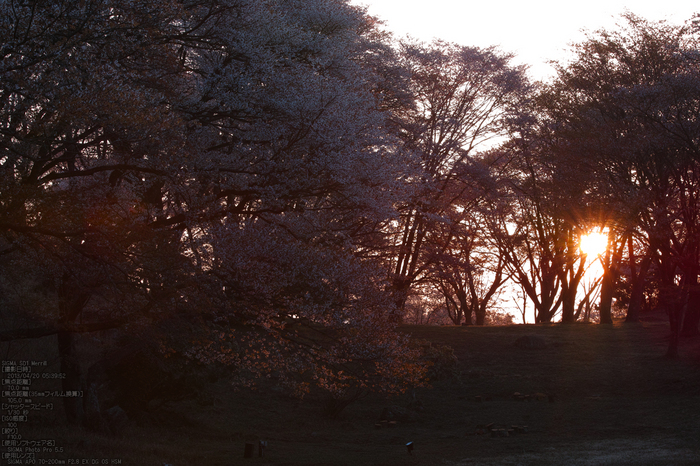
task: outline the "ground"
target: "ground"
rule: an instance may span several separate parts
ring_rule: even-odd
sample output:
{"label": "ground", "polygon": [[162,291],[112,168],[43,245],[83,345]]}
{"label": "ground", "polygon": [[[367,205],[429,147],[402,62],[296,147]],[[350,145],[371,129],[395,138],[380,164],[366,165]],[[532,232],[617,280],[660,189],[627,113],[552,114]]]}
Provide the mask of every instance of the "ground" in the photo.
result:
{"label": "ground", "polygon": [[[395,427],[375,427],[385,406],[405,407],[414,399],[410,394],[390,399],[377,396],[366,398],[346,408],[338,420],[323,418],[321,404],[313,400],[296,400],[279,390],[235,391],[224,379],[209,386],[195,398],[153,406],[141,420],[131,422],[122,438],[94,435],[68,428],[60,429],[34,421],[31,434],[52,436],[65,446],[66,458],[121,460],[124,465],[296,465],[447,465],[693,465],[700,464],[700,342],[696,339],[683,340],[679,360],[664,359],[669,327],[662,319],[639,323],[602,326],[589,324],[518,325],[503,327],[446,327],[404,326],[400,330],[431,342],[433,346],[450,345],[459,362],[453,375],[414,392],[423,407],[413,422],[398,422]],[[542,338],[547,347],[539,349],[520,349],[514,342],[525,334]],[[484,427],[492,423],[494,428],[528,430],[505,437],[495,436]],[[245,443],[255,444],[255,457],[243,459]],[[269,442],[264,457],[257,457],[258,440]],[[409,455],[407,442],[415,442]]]}

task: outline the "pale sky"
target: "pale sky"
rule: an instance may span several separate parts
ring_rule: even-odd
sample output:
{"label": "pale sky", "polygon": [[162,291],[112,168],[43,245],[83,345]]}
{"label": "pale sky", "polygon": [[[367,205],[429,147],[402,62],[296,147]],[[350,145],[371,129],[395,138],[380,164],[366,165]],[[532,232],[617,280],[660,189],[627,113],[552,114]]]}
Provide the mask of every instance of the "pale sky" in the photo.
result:
{"label": "pale sky", "polygon": [[385,27],[400,37],[407,35],[426,41],[436,38],[465,45],[484,47],[498,45],[503,51],[517,54],[516,63],[530,64],[530,75],[536,79],[546,79],[554,73],[547,62],[551,60],[565,60],[567,47],[572,42],[580,41],[585,37],[581,29],[596,30],[602,27],[613,28],[619,20],[619,15],[626,10],[649,20],[666,20],[673,24],[682,24],[700,10],[700,0],[586,0],[571,2],[564,0],[485,0],[477,1],[439,0],[351,0],[352,4],[367,5],[369,13],[385,21]]}

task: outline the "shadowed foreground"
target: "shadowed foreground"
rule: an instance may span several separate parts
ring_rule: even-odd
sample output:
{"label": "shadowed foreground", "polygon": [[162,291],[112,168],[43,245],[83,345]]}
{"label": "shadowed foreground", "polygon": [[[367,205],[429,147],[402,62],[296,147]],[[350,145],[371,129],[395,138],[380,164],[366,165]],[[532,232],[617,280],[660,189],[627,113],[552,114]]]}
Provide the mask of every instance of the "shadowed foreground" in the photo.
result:
{"label": "shadowed foreground", "polygon": [[[130,423],[123,438],[117,439],[63,429],[57,434],[33,423],[34,432],[53,436],[64,445],[69,458],[120,458],[123,464],[223,465],[244,464],[295,465],[415,465],[582,464],[687,465],[700,463],[700,420],[697,415],[700,403],[699,341],[683,340],[680,360],[663,359],[669,330],[667,323],[652,321],[638,324],[483,327],[404,327],[404,331],[431,342],[433,346],[450,345],[459,361],[453,374],[433,383],[433,388],[416,390],[419,410],[405,410],[414,399],[409,395],[389,400],[379,397],[365,398],[348,407],[336,421],[324,418],[319,400],[296,400],[275,389],[234,391],[224,380],[211,385],[195,399],[152,405],[142,419]],[[403,408],[395,427],[375,427],[385,407]],[[524,335],[536,336],[546,344],[544,348],[520,349],[514,342]],[[255,443],[255,457],[243,459],[244,443]],[[257,456],[257,441],[266,439],[268,447],[263,458]],[[409,456],[405,444],[414,441],[415,448]],[[515,426],[520,432],[501,437]]]}

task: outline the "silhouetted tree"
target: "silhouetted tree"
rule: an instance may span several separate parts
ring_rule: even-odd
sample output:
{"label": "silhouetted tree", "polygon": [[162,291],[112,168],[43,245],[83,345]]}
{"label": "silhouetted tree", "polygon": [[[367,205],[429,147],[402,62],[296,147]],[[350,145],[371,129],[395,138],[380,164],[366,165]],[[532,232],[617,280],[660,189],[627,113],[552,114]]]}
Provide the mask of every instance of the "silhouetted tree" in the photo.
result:
{"label": "silhouetted tree", "polygon": [[[630,320],[634,320],[643,288],[644,278],[651,262],[655,262],[661,282],[659,296],[669,315],[673,329],[669,355],[676,354],[678,328],[686,311],[691,284],[696,282],[698,261],[696,242],[697,218],[696,206],[698,147],[698,79],[697,38],[688,27],[677,27],[662,23],[651,23],[627,13],[627,26],[615,32],[601,31],[590,35],[587,41],[575,46],[576,57],[568,64],[559,68],[558,77],[545,94],[543,103],[552,132],[559,140],[554,146],[564,175],[575,162],[581,169],[580,181],[585,187],[585,197],[601,211],[616,211],[617,217],[611,226],[616,235],[609,251],[601,299],[601,311],[608,307],[626,246],[628,265],[634,295]],[[634,244],[645,244],[644,254],[640,255]]]}
{"label": "silhouetted tree", "polygon": [[[471,190],[470,182],[460,180],[460,174],[481,147],[487,143],[505,135],[505,122],[514,114],[518,103],[527,89],[523,68],[510,65],[511,56],[492,49],[480,49],[437,41],[432,44],[409,42],[400,44],[401,59],[410,74],[409,88],[414,105],[396,114],[404,150],[416,154],[422,174],[408,180],[414,188],[412,196],[400,205],[400,219],[394,231],[395,252],[392,267],[391,284],[399,314],[413,284],[429,272],[433,255],[426,252],[426,245],[431,244],[432,253],[438,246],[443,252],[459,250],[459,246],[451,244],[454,238],[449,232],[457,226],[452,224],[460,214],[454,210],[459,204],[463,210],[469,202],[464,195]],[[437,230],[448,230],[447,237]]]}

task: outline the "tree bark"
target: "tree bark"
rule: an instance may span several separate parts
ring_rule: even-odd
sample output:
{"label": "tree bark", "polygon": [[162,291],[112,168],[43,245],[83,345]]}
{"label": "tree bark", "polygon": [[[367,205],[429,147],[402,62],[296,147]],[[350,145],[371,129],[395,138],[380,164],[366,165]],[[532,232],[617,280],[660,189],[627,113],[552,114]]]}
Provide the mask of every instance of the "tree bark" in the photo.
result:
{"label": "tree bark", "polygon": [[562,323],[574,323],[576,319],[575,318],[575,307],[576,289],[570,286],[563,290],[562,291]]}
{"label": "tree bark", "polygon": [[65,272],[57,292],[58,304],[60,315],[60,326],[65,328],[57,333],[57,338],[61,372],[66,375],[62,382],[62,390],[66,392],[80,392],[81,396],[64,396],[63,401],[67,421],[72,424],[82,424],[84,419],[82,396],[82,377],[80,360],[75,348],[75,335],[71,332],[64,329],[74,322],[83,310],[90,298],[90,293],[84,289],[76,282],[76,278]]}
{"label": "tree bark", "polygon": [[410,288],[411,284],[410,281],[403,279],[403,277],[395,277],[392,289],[392,295],[394,306],[395,306],[390,315],[389,320],[395,323],[402,323],[403,321],[405,306]]}
{"label": "tree bark", "polygon": [[464,319],[464,325],[472,325],[472,306],[467,302],[467,298],[466,293],[461,293],[459,296],[461,306],[463,311]]}
{"label": "tree bark", "polygon": [[700,323],[700,288],[699,290],[696,284],[689,292],[688,303],[681,331],[681,336],[688,337],[694,337],[700,335],[700,332],[698,327]]}
{"label": "tree bark", "polygon": [[678,358],[679,354],[678,349],[680,337],[680,313],[676,306],[672,306],[672,309],[669,309],[669,318],[671,333],[667,350],[666,357],[670,359],[674,359]]}
{"label": "tree bark", "polygon": [[[58,346],[60,361],[60,371],[66,376],[62,380],[62,390],[65,392],[82,392],[82,376],[80,363],[75,350],[74,335],[70,332],[58,332]],[[83,408],[82,397],[76,396],[63,396],[63,404],[67,420],[70,424],[79,425],[83,423]]]}
{"label": "tree bark", "polygon": [[644,292],[647,274],[652,261],[652,254],[650,253],[643,258],[638,271],[636,267],[636,256],[634,250],[634,240],[631,235],[628,239],[629,260],[631,283],[630,299],[625,322],[638,322],[644,302]]}
{"label": "tree bark", "polygon": [[633,278],[628,308],[625,321],[626,322],[638,322],[639,320],[644,301],[644,293],[646,274]]}
{"label": "tree bark", "polygon": [[601,294],[599,310],[600,312],[600,324],[612,324],[612,301],[614,289],[614,278],[612,277],[613,273],[610,269],[606,269],[603,276],[601,288]]}
{"label": "tree bark", "polygon": [[478,306],[475,310],[476,321],[476,325],[481,326],[485,325],[486,306],[484,305],[487,303],[483,303],[483,305]]}
{"label": "tree bark", "polygon": [[680,339],[680,332],[682,327],[684,310],[687,303],[685,296],[684,290],[680,290],[675,286],[666,284],[660,292],[659,298],[661,306],[665,307],[669,316],[670,332],[669,344],[667,350],[666,357],[672,359],[678,358],[679,354],[678,350]]}
{"label": "tree bark", "polygon": [[612,301],[615,287],[619,277],[619,265],[624,247],[626,241],[622,241],[619,246],[614,240],[611,232],[608,237],[608,244],[603,266],[604,271],[602,279],[600,304],[599,308],[600,316],[600,324],[612,324]]}
{"label": "tree bark", "polygon": [[[567,227],[566,252],[566,261],[560,275],[560,280],[562,288],[561,294],[562,300],[562,323],[573,323],[577,320],[576,309],[576,299],[578,288],[585,271],[585,266],[586,256],[579,256],[578,247],[575,241],[575,235],[572,227]],[[578,261],[578,267],[575,265]]]}

